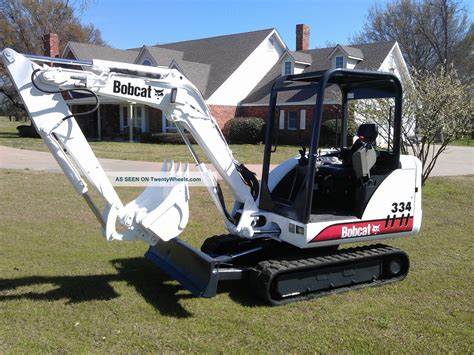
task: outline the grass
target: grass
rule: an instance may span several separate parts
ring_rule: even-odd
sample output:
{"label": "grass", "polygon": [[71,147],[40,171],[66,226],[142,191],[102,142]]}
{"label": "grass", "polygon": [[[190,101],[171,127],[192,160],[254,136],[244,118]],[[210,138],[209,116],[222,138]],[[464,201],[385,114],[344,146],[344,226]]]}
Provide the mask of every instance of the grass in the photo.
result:
{"label": "grass", "polygon": [[[140,242],[107,242],[100,236],[99,225],[80,197],[75,194],[63,175],[40,172],[0,170],[0,252],[0,353],[11,352],[75,353],[184,352],[304,353],[325,352],[415,353],[440,352],[472,353],[474,349],[473,316],[474,279],[472,269],[472,230],[474,190],[474,177],[432,178],[424,190],[424,221],[420,237],[389,242],[407,251],[411,258],[411,271],[404,282],[377,288],[365,289],[275,308],[261,304],[244,285],[224,285],[214,299],[195,298],[141,257],[147,246]],[[222,223],[204,189],[194,188],[191,192],[191,220],[182,238],[198,246],[206,236],[223,232]],[[120,194],[124,201],[130,200],[139,191],[133,188],[120,188]]]}
{"label": "grass", "polygon": [[[191,161],[191,156],[185,145],[133,143],[125,142],[97,141],[92,141],[90,144],[97,157],[102,158],[145,161],[160,162],[164,160]],[[23,138],[19,137],[16,129],[18,125],[30,123],[18,122],[11,122],[5,117],[0,117],[0,145],[14,148],[38,151],[48,151],[47,147],[41,139],[33,138]],[[230,145],[236,159],[245,164],[262,164],[263,158],[264,145],[260,144],[255,145],[247,144],[240,145]],[[272,163],[276,164],[294,155],[298,154],[298,147],[288,146],[279,146],[276,152],[272,154]],[[200,146],[193,146],[203,161],[207,162]]]}
{"label": "grass", "polygon": [[459,146],[474,146],[474,139],[473,139],[469,136],[467,136],[460,139],[458,139],[451,143],[450,145]]}

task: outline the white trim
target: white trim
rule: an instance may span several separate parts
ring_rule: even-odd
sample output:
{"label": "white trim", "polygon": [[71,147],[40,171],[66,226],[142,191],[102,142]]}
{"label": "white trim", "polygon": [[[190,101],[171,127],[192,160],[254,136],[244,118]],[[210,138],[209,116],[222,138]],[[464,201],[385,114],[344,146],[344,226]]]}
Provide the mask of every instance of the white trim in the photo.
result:
{"label": "white trim", "polygon": [[282,130],[285,128],[285,110],[280,110],[279,117],[279,129]]}
{"label": "white trim", "polygon": [[300,64],[308,66],[312,65],[311,64],[310,62],[306,62],[294,60],[295,65],[296,64]]}
{"label": "white trim", "polygon": [[300,130],[305,130],[306,128],[306,111],[307,110],[303,109],[301,110],[300,111]]}
{"label": "white trim", "polygon": [[[380,66],[380,67],[376,70],[381,71],[384,66],[386,61],[392,54],[392,52],[397,52],[396,58],[395,61],[395,65],[398,67],[397,63],[401,64],[401,68],[397,68],[398,69],[402,69],[403,73],[407,79],[408,79],[410,84],[413,84],[413,81],[411,77],[410,72],[402,54],[398,42],[395,42],[393,46],[388,53],[386,57],[382,62]],[[401,77],[402,85],[406,83],[403,82],[404,77]]]}

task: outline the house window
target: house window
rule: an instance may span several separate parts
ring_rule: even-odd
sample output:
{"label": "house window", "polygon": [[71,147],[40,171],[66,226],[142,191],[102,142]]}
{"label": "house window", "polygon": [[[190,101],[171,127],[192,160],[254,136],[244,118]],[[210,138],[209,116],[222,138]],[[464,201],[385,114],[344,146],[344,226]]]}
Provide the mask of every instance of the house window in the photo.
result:
{"label": "house window", "polygon": [[[148,132],[148,126],[146,120],[145,111],[145,107],[140,105],[132,105],[132,115],[133,125],[135,129],[141,133]],[[120,106],[120,130],[125,133],[129,128],[129,106]]]}
{"label": "house window", "polygon": [[289,111],[288,114],[288,130],[297,130],[297,111]]}
{"label": "house window", "polygon": [[150,60],[146,59],[145,59],[142,64],[142,65],[147,66],[152,66],[152,64]]}
{"label": "house window", "polygon": [[292,73],[292,62],[290,61],[286,61],[284,64],[284,75],[291,75]]}
{"label": "house window", "polygon": [[177,132],[177,129],[173,122],[170,121],[166,119],[166,116],[164,112],[162,112],[162,131],[163,133],[172,132]]}
{"label": "house window", "polygon": [[335,68],[344,68],[344,60],[343,56],[336,56],[335,61]]}

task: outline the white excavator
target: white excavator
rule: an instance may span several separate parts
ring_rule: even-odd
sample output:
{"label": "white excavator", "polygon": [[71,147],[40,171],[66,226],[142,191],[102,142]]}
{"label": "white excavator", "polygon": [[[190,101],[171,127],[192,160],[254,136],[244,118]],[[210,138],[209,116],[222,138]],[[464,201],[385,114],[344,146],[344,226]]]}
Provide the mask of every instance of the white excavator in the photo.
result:
{"label": "white excavator", "polygon": [[[252,291],[273,305],[402,280],[408,274],[409,262],[407,254],[399,249],[378,243],[339,249],[339,245],[415,235],[419,232],[422,219],[421,196],[421,162],[415,157],[400,154],[402,114],[402,84],[393,73],[338,69],[284,76],[275,81],[271,91],[265,137],[265,149],[261,180],[235,159],[221,131],[198,89],[180,72],[174,69],[136,65],[102,60],[82,61],[19,54],[10,48],[1,52],[2,60],[37,130],[77,193],[81,194],[101,224],[106,240],[142,240],[150,246],[145,256],[196,296],[211,297],[216,296],[219,280],[239,280],[248,282]],[[161,110],[176,127],[188,149],[230,234],[208,237],[199,250],[177,237],[185,229],[189,216],[189,188],[186,178],[171,186],[149,186],[133,201],[123,204],[89,145],[65,100],[68,92],[84,93],[95,98],[98,107],[101,96],[147,105]],[[303,149],[270,171],[272,154],[276,146],[280,98],[299,97],[315,101],[309,150]],[[378,147],[376,143],[378,132],[375,124],[360,124],[355,142],[348,143],[349,102],[355,100],[392,98],[394,105],[390,146]],[[339,92],[342,107],[341,130],[334,149],[321,149],[319,145],[325,95],[328,89]],[[192,135],[212,166],[229,188],[234,202],[231,210],[227,209],[219,183],[199,157],[188,138],[188,132]],[[163,171],[175,177],[188,177],[189,167],[164,162]],[[87,181],[96,189],[106,205],[101,211],[90,194]]]}

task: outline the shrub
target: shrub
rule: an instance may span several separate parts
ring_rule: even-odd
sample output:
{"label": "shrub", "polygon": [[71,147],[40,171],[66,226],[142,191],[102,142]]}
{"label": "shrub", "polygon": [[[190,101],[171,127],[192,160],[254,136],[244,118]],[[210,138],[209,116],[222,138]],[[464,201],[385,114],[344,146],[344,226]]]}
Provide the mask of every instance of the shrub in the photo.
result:
{"label": "shrub", "polygon": [[263,141],[264,130],[263,132],[265,122],[261,118],[255,117],[238,117],[230,119],[225,125],[223,132],[229,142],[235,144],[256,144]]}
{"label": "shrub", "polygon": [[[179,133],[155,133],[151,134],[142,134],[139,140],[143,143],[167,144],[184,144],[184,141]],[[197,144],[191,134],[186,134],[187,138],[189,139],[192,144]]]}
{"label": "shrub", "polygon": [[[319,146],[327,146],[334,147],[336,144],[336,119],[331,119],[322,122],[321,126]],[[352,143],[352,137],[356,131],[355,123],[351,120],[349,120],[348,125],[348,134],[347,141],[350,147]],[[340,142],[340,136],[342,132],[341,124],[343,123],[339,119],[337,123],[338,145]]]}
{"label": "shrub", "polygon": [[15,128],[18,130],[19,134],[20,137],[35,138],[40,138],[40,136],[36,130],[32,123],[31,125],[20,125]]}

